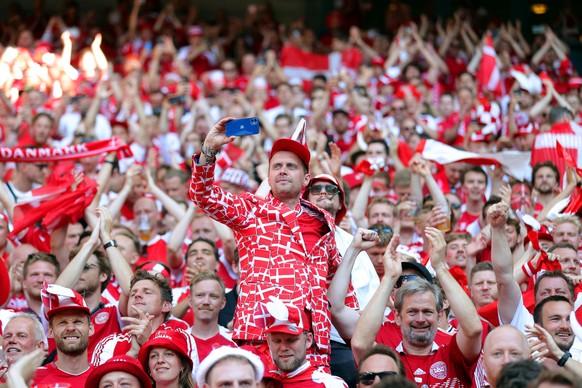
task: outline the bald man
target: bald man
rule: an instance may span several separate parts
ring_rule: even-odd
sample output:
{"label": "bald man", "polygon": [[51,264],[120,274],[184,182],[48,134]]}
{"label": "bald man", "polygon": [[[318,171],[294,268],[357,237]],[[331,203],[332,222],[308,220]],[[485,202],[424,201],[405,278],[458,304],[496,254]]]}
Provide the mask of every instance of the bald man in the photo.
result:
{"label": "bald man", "polygon": [[525,336],[518,330],[514,327],[509,325],[503,325],[496,328],[488,334],[483,347],[483,365],[489,382],[492,388],[496,388],[496,382],[500,372],[504,365],[508,363],[529,357],[529,347]]}

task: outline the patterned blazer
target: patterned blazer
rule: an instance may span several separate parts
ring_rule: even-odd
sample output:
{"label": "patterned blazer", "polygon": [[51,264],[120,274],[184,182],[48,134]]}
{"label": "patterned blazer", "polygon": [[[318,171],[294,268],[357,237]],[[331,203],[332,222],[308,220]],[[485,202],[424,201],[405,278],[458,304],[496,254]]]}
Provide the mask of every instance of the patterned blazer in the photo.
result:
{"label": "patterned blazer", "polygon": [[[255,325],[254,318],[259,303],[269,301],[269,296],[274,295],[286,303],[291,303],[311,314],[313,332],[318,354],[330,354],[330,331],[331,323],[326,291],[341,259],[334,240],[335,224],[329,213],[302,199],[295,209],[291,209],[270,194],[264,199],[249,193],[243,193],[237,196],[224,191],[214,183],[214,164],[199,166],[195,159],[190,186],[190,197],[196,205],[212,218],[232,229],[238,245],[240,261],[240,289],[234,323],[234,339],[254,341],[266,339],[261,329]],[[310,252],[306,251],[297,216],[302,210],[325,221],[331,231],[321,237]],[[346,301],[350,307],[356,308],[358,303],[351,286]]]}

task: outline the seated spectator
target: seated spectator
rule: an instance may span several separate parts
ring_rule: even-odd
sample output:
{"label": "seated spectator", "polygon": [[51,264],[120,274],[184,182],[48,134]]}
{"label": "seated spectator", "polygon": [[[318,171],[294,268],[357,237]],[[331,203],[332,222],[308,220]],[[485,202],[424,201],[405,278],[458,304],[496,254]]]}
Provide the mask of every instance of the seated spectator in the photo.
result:
{"label": "seated spectator", "polygon": [[264,365],[260,358],[255,354],[243,349],[226,347],[220,347],[212,351],[200,364],[196,373],[196,382],[198,387],[218,388],[225,386],[241,386],[246,385],[252,388],[258,388],[263,377],[264,369]]}

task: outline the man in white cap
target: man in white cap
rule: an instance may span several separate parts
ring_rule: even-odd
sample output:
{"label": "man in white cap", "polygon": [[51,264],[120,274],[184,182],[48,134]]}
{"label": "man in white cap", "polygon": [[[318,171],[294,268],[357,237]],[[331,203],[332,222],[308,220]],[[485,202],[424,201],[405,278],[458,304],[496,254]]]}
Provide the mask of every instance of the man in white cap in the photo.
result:
{"label": "man in white cap", "polygon": [[[309,308],[314,340],[317,346],[310,349],[310,359],[315,366],[329,368],[330,338],[330,318],[328,302],[325,296],[328,285],[341,259],[334,240],[335,222],[329,215],[299,196],[310,179],[309,170],[310,152],[305,143],[305,121],[301,122],[292,138],[302,140],[278,139],[273,145],[269,162],[268,182],[271,189],[266,198],[245,193],[235,196],[213,184],[216,156],[223,146],[235,140],[234,136],[226,136],[226,124],[233,118],[223,118],[209,132],[201,146],[201,153],[193,156],[192,177],[190,185],[190,197],[196,205],[209,216],[232,229],[237,242],[240,256],[240,283],[239,298],[235,314],[233,338],[241,343],[253,343],[260,347],[265,339],[264,332],[249,319],[253,316],[258,304],[277,294],[286,302],[292,302],[301,309]],[[358,306],[354,296],[350,294],[348,304],[352,307]]]}
{"label": "man in white cap", "polygon": [[264,369],[264,365],[258,356],[244,349],[227,347],[225,346],[213,350],[200,364],[197,370],[196,377],[196,383],[199,388],[213,388],[227,386],[237,386],[258,387],[263,377]]}
{"label": "man in white cap", "polygon": [[283,387],[324,387],[329,388],[338,387],[347,388],[347,384],[340,378],[317,370],[307,359],[307,350],[314,345],[313,334],[309,330],[309,319],[305,311],[291,304],[285,304],[275,297],[271,297],[271,302],[264,304],[255,317],[256,323],[266,325],[267,340],[270,352],[276,369],[269,370],[270,376],[281,381]]}
{"label": "man in white cap", "polygon": [[84,387],[86,380],[93,368],[89,363],[87,350],[89,338],[95,331],[90,319],[90,311],[81,295],[75,291],[52,283],[42,290],[42,296],[44,312],[49,324],[49,336],[55,339],[57,350],[57,360],[38,369],[32,385],[33,387],[48,386],[52,384],[68,384],[73,387]]}

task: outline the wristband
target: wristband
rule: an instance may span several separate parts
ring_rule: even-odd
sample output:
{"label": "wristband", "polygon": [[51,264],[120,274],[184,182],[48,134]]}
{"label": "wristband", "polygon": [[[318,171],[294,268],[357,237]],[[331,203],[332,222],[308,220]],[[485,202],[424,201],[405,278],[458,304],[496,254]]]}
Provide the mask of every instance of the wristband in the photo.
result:
{"label": "wristband", "polygon": [[207,157],[211,159],[217,158],[216,157],[220,151],[221,150],[213,150],[208,147],[205,147],[205,144],[206,143],[202,142],[201,147],[201,153],[205,155]]}
{"label": "wristband", "polygon": [[563,355],[557,363],[558,366],[563,367],[567,361],[568,359],[572,357],[571,353],[567,351],[565,351]]}
{"label": "wristband", "polygon": [[106,250],[111,247],[118,247],[116,240],[112,239],[103,245],[104,250]]}

